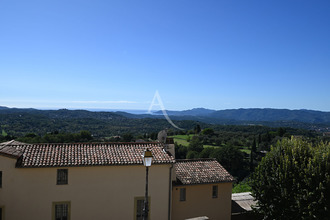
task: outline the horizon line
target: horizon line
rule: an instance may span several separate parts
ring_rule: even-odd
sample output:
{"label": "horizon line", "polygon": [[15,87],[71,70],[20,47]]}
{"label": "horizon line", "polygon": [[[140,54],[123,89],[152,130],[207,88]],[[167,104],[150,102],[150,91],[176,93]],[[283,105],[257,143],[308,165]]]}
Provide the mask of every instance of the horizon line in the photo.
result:
{"label": "horizon line", "polygon": [[[148,109],[132,108],[106,108],[98,107],[94,108],[84,107],[20,107],[8,106],[0,105],[0,107],[2,107],[12,109],[26,109],[47,110],[61,110],[65,109],[70,110],[77,110],[98,111],[108,111],[112,112],[117,111],[124,111],[122,112],[131,111],[145,111],[148,115]],[[265,107],[244,107],[234,108],[218,109],[214,109],[202,107],[195,107],[193,108],[176,110],[172,109],[166,109],[166,111],[188,111],[196,109],[202,109],[214,111],[234,110],[238,110],[242,109],[246,110],[257,109],[266,109],[279,110],[300,111],[304,111],[302,110],[309,111],[310,111],[330,112],[329,110],[319,110],[302,108],[298,109],[283,108]],[[152,110],[152,112],[154,112],[163,111],[160,109],[158,110]]]}

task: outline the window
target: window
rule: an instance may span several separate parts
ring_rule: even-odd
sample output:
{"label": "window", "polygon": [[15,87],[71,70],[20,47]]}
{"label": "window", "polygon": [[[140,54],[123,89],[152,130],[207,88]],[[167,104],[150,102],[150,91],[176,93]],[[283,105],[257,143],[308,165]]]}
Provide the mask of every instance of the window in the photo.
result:
{"label": "window", "polygon": [[0,207],[0,220],[3,220],[4,218],[4,207]]}
{"label": "window", "polygon": [[136,202],[136,207],[137,205],[136,210],[136,220],[140,220],[140,219],[142,220],[143,218],[144,201],[144,199],[138,199]]}
{"label": "window", "polygon": [[218,196],[218,186],[216,185],[214,186],[212,186],[212,198],[217,198]]}
{"label": "window", "polygon": [[68,184],[68,169],[58,169],[57,172],[57,185],[63,185]]}
{"label": "window", "polygon": [[[134,206],[134,219],[137,220],[142,220],[143,218],[144,202],[144,197],[135,197]],[[148,219],[150,219],[150,197],[148,197],[148,206],[149,210],[148,215]]]}
{"label": "window", "polygon": [[70,202],[54,202],[53,205],[53,220],[70,220]]}
{"label": "window", "polygon": [[180,188],[180,201],[186,201],[186,188]]}
{"label": "window", "polygon": [[[2,188],[2,171],[0,171],[0,188]],[[1,216],[1,215],[0,214],[0,216]]]}

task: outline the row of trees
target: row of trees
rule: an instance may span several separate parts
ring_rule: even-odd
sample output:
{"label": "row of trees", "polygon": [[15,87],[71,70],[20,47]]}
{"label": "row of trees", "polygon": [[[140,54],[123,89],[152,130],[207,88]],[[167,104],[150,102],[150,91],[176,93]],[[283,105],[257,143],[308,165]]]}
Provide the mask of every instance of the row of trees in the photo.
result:
{"label": "row of trees", "polygon": [[[197,124],[193,129],[186,132],[186,134],[194,134],[194,136],[188,136],[187,141],[190,143],[188,147],[176,143],[176,157],[181,159],[200,158],[215,158],[240,182],[250,175],[258,164],[264,155],[264,152],[270,150],[270,146],[275,144],[280,140],[295,135],[300,135],[306,138],[316,138],[316,134],[314,132],[310,132],[303,130],[288,128],[273,128],[262,126],[222,126],[208,127],[203,129]],[[180,131],[181,135],[184,131]],[[204,147],[205,144],[209,147]]]}
{"label": "row of trees", "polygon": [[[124,133],[121,135],[112,136],[108,138],[99,138],[95,137],[88,131],[83,130],[77,133],[61,132],[56,131],[48,133],[44,135],[38,135],[34,133],[29,133],[21,137],[16,138],[19,141],[26,143],[65,143],[76,142],[74,143],[81,142],[133,142],[137,140],[141,140],[148,141],[157,139],[157,133],[146,134],[142,135],[135,136],[131,133]],[[7,135],[5,136],[0,136],[0,142],[1,140],[5,141],[15,139],[14,137]]]}
{"label": "row of trees", "polygon": [[61,133],[57,131],[55,131],[50,133],[40,136],[34,133],[29,133],[22,137],[17,138],[17,140],[26,143],[69,143],[76,142],[74,143],[81,142],[89,142],[95,140],[89,131],[81,131],[78,133]]}
{"label": "row of trees", "polygon": [[227,145],[220,147],[208,147],[204,148],[199,136],[193,136],[190,141],[188,147],[178,144],[177,143],[175,147],[176,153],[176,158],[179,159],[207,158],[215,158],[234,176],[240,180],[244,179],[249,173],[248,159],[246,161],[247,154],[243,153],[239,148],[231,145]]}
{"label": "row of trees", "polygon": [[235,146],[241,148],[250,147],[254,141],[258,144],[256,151],[266,151],[270,150],[270,146],[276,144],[278,140],[284,137],[290,138],[292,136],[302,136],[311,140],[317,140],[326,138],[321,136],[317,132],[311,131],[286,127],[286,128],[281,127],[277,128],[269,127],[265,126],[251,125],[214,125],[203,128],[198,124],[194,124],[196,125],[192,129],[184,131],[177,131],[169,130],[168,135],[175,135],[180,134],[187,135],[191,134],[198,135],[203,144],[206,145],[222,146],[229,145]]}

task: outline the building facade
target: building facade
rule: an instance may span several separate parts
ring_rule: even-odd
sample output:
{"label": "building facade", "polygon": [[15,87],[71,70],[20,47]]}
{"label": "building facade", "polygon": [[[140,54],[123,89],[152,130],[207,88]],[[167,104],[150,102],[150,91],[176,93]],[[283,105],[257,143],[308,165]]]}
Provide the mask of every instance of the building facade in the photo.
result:
{"label": "building facade", "polygon": [[142,163],[141,155],[147,147],[151,150],[154,156],[153,164],[149,170],[149,202],[151,219],[169,219],[169,204],[171,184],[170,179],[170,168],[175,161],[157,144],[131,144],[57,144],[6,146],[0,147],[0,166],[2,177],[0,193],[0,205],[3,219],[10,220],[27,219],[47,219],[51,220],[77,219],[82,220],[99,219],[142,219],[141,205],[144,201],[145,185],[145,168]]}
{"label": "building facade", "polygon": [[176,176],[176,180],[173,185],[172,192],[173,197],[172,198],[172,220],[180,220],[202,216],[206,216],[210,219],[231,219],[231,197],[232,183],[235,179],[214,159],[194,159],[190,160],[177,160],[175,166]]}
{"label": "building facade", "polygon": [[[182,167],[189,168],[196,167],[196,161],[175,161],[174,155],[166,151],[169,149],[174,151],[174,145],[167,146],[158,142],[152,143],[104,143],[72,144],[26,144],[13,141],[0,144],[0,220],[36,219],[53,220],[128,219],[141,219],[145,193],[146,169],[143,165],[142,156],[145,149],[150,149],[153,155],[153,162],[149,170],[149,219],[163,220],[168,219],[182,219],[204,215],[214,219],[227,219],[227,212],[230,212],[231,200],[230,196],[232,177],[225,171],[219,163],[212,159],[206,160],[200,160],[199,165],[210,166],[213,171],[206,169],[199,173],[190,171],[190,177],[182,172]],[[185,190],[185,201],[181,201],[182,189]],[[203,176],[199,174],[207,172],[209,176]],[[190,182],[192,175],[195,181]]]}

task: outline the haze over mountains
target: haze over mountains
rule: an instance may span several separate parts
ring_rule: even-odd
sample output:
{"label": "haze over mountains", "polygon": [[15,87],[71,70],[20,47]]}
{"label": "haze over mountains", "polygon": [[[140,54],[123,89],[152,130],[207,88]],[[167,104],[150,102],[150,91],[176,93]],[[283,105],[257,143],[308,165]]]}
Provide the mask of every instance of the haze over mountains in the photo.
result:
{"label": "haze over mountains", "polygon": [[[194,117],[198,118],[202,117],[220,119],[228,120],[247,121],[297,121],[309,123],[330,123],[330,112],[327,112],[301,109],[301,110],[278,109],[266,108],[250,108],[246,109],[242,108],[238,109],[214,110],[203,108],[192,108],[194,109],[178,111],[166,110],[167,115],[177,118],[180,116],[185,117]],[[21,112],[40,113],[54,117],[61,115],[61,117],[71,117],[78,118],[76,117],[106,118],[113,115],[113,113],[129,117],[134,117],[133,115],[139,118],[150,117],[157,117],[164,113],[161,111],[157,111],[152,114],[132,114],[130,110],[126,111],[125,110],[119,111],[103,111],[75,110],[60,109],[58,110],[42,110],[30,108],[11,108],[0,106],[0,113],[10,113]]]}
{"label": "haze over mountains", "polygon": [[[310,123],[330,123],[330,112],[326,112],[311,110],[299,110],[277,109],[266,108],[262,109],[261,108],[239,109],[213,110],[202,108],[193,108],[195,109],[180,111],[167,111],[168,115],[177,116],[195,116],[212,118],[228,120],[247,121],[272,121],[270,122],[279,121],[296,121]],[[159,114],[163,112],[159,111],[156,113]]]}
{"label": "haze over mountains", "polygon": [[[76,124],[76,129],[82,128],[89,129],[99,128],[106,125],[113,131],[117,128],[124,129],[128,131],[133,128],[138,129],[139,126],[145,127],[157,125],[157,129],[163,129],[167,127],[172,127],[166,121],[161,110],[150,114],[133,114],[123,111],[109,111],[99,112],[83,110],[69,110],[65,109],[53,110],[48,110],[9,108],[0,106],[0,125],[8,128],[14,126],[23,128],[27,127],[31,130],[39,130],[41,125],[45,130],[47,126],[52,126],[56,129],[62,129],[63,126],[71,127]],[[202,108],[193,108],[195,109],[180,111],[166,111],[173,122],[187,128],[193,123],[201,123],[225,125],[264,125],[274,127],[287,127],[300,128],[325,132],[330,131],[330,112],[326,112],[310,110],[297,110],[261,108],[243,109],[214,110]],[[93,124],[92,128],[86,125]],[[21,129],[22,131],[27,129]]]}

